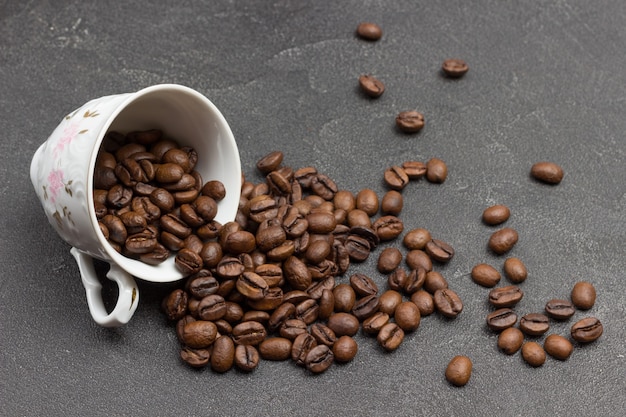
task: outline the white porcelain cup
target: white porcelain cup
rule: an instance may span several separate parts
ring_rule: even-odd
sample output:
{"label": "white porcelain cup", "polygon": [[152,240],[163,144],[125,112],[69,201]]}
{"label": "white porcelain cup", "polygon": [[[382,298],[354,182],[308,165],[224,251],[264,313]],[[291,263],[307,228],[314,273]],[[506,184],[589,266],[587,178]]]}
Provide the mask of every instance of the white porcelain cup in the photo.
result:
{"label": "white porcelain cup", "polygon": [[[139,296],[134,277],[153,282],[169,282],[185,278],[175,266],[173,256],[158,266],[153,266],[123,256],[109,245],[100,230],[94,209],[93,192],[93,175],[97,154],[106,132],[113,131],[124,133],[139,130],[160,129],[168,136],[177,140],[181,145],[194,147],[198,154],[197,170],[205,181],[220,180],[226,187],[226,197],[218,203],[218,212],[215,219],[222,224],[234,220],[239,203],[241,183],[241,167],[237,145],[227,122],[217,108],[203,95],[187,87],[170,84],[150,86],[135,93],[112,95],[92,100],[66,116],[46,141],[37,150],[32,160],[30,171],[31,180],[50,223],[62,238],[72,246],[71,252],[78,264],[91,315],[98,324],[109,327],[119,326],[128,322],[137,308]],[[119,296],[114,308],[109,314],[105,309],[101,293],[101,285],[95,271],[92,257],[106,261],[111,265],[106,277],[116,282],[119,288]]]}

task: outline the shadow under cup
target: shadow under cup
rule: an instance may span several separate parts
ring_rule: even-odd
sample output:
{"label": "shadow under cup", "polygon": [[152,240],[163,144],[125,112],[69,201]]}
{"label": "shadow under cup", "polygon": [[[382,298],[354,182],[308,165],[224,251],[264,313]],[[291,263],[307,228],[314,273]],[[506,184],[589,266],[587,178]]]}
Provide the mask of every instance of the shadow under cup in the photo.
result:
{"label": "shadow under cup", "polygon": [[204,182],[218,180],[224,184],[226,191],[226,197],[218,203],[218,212],[215,220],[222,224],[234,220],[238,208],[241,185],[241,169],[239,155],[236,143],[227,122],[217,108],[203,95],[185,87],[169,85],[149,87],[134,94],[121,106],[117,113],[112,115],[109,124],[98,139],[90,160],[87,186],[89,191],[88,198],[89,215],[94,229],[101,244],[112,261],[130,274],[141,279],[154,282],[170,282],[185,278],[175,265],[173,253],[166,261],[154,266],[124,256],[115,250],[106,240],[99,227],[94,208],[93,193],[93,175],[98,152],[106,132],[115,131],[125,134],[134,131],[157,129],[162,130],[165,137],[176,140],[180,146],[194,147],[198,154],[198,161],[195,169],[200,173]]}

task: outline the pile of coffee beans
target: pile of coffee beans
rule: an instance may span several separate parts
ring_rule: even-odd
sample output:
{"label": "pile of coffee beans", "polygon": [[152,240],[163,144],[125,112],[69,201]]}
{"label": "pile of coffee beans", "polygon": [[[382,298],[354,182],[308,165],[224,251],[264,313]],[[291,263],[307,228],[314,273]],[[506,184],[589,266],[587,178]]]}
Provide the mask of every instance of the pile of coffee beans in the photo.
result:
{"label": "pile of coffee beans", "polygon": [[[551,299],[546,302],[544,312],[531,312],[519,317],[514,308],[524,295],[522,289],[517,285],[495,286],[501,281],[501,274],[496,268],[488,264],[480,263],[471,270],[471,277],[477,284],[491,289],[488,295],[489,302],[495,309],[486,316],[486,325],[493,331],[499,333],[497,345],[500,350],[509,356],[521,349],[522,358],[531,366],[538,367],[544,364],[547,354],[561,361],[565,360],[573,353],[574,346],[571,341],[562,335],[552,334],[546,336],[543,347],[536,339],[549,332],[552,320],[562,322],[571,318],[578,310],[587,310],[593,307],[596,299],[596,291],[591,283],[584,281],[577,282],[571,290],[570,299]],[[586,317],[571,325],[570,338],[581,344],[592,342],[602,336],[603,328],[601,323],[596,317]],[[511,228],[505,227],[493,233],[488,242],[489,250],[498,255],[502,255],[511,250],[518,240],[517,232]],[[503,264],[504,275],[514,284],[520,284],[525,281],[528,275],[527,269],[519,258],[509,257]],[[503,205],[495,205],[485,209],[482,216],[484,223],[490,226],[500,225],[508,220],[511,214],[510,209]],[[555,184],[553,172],[559,171],[554,163],[541,163],[538,170],[533,167],[533,176],[543,178],[544,182]],[[525,338],[532,339],[525,342]]]}
{"label": "pile of coffee beans", "polygon": [[199,172],[194,169],[199,157],[193,148],[180,146],[174,139],[164,137],[162,130],[135,131],[125,135],[112,131],[106,134],[94,168],[93,186],[94,208],[101,232],[113,248],[127,257],[140,260],[151,265],[156,265],[166,260],[172,253],[176,253],[175,264],[186,275],[198,272],[202,266],[200,250],[203,246],[203,241],[216,237],[218,226],[214,219],[218,209],[217,203],[226,196],[224,185],[218,181],[204,182]]}
{"label": "pile of coffee beans", "polygon": [[[409,182],[427,178],[430,165],[437,173],[435,183],[443,181],[441,171],[447,171],[444,161],[438,159],[433,163],[410,161],[389,168],[383,175],[390,189],[381,199],[372,189],[364,189],[356,193],[339,189],[333,180],[313,167],[293,169],[283,164],[283,153],[275,151],[260,159],[256,166],[266,179],[257,185],[244,180],[236,221],[216,226],[216,235],[211,238],[204,237],[197,253],[202,258],[202,268],[187,279],[183,288],[176,289],[164,299],[163,308],[168,318],[175,323],[183,361],[194,367],[210,366],[215,372],[223,372],[234,366],[245,371],[255,370],[260,360],[290,360],[314,373],[324,372],[333,362],[349,362],[358,353],[358,346],[353,337],[361,330],[374,338],[384,351],[394,351],[402,344],[406,333],[418,329],[422,317],[436,311],[452,319],[462,312],[463,303],[442,275],[433,269],[433,263],[445,263],[453,257],[455,251],[447,242],[434,238],[425,228],[408,231],[403,240],[408,251],[404,257],[400,249],[389,247],[379,252],[377,265],[379,272],[387,275],[387,290],[381,290],[372,278],[362,273],[349,274],[349,265],[367,260],[380,244],[397,239],[405,229],[399,216],[403,205],[401,190]],[[339,277],[349,275],[349,282],[338,283]]]}

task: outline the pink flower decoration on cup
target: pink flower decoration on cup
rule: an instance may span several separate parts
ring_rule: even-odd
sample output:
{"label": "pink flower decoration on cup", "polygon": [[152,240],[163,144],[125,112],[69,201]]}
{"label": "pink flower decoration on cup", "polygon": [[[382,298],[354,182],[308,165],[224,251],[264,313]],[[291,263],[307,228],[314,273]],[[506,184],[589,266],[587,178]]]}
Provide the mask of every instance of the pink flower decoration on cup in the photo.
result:
{"label": "pink flower decoration on cup", "polygon": [[48,182],[48,191],[50,194],[50,201],[54,204],[58,193],[59,189],[64,186],[63,177],[63,171],[58,169],[51,171],[47,178]]}

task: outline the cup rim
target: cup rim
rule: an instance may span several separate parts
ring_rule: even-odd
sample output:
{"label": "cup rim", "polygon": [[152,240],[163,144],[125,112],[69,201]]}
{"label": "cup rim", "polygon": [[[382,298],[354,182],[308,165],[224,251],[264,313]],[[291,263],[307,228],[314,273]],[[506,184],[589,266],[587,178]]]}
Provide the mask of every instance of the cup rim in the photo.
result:
{"label": "cup rim", "polygon": [[[237,145],[229,125],[219,109],[205,96],[192,88],[176,84],[157,84],[142,89],[130,95],[116,107],[104,124],[97,137],[90,156],[87,174],[87,201],[89,218],[99,243],[106,253],[110,260],[117,264],[124,270],[137,278],[153,282],[170,282],[179,280],[187,277],[181,271],[174,267],[166,267],[164,263],[157,265],[151,265],[129,258],[118,252],[108,243],[100,229],[95,211],[93,192],[93,177],[95,169],[96,160],[106,133],[118,116],[131,104],[140,98],[152,93],[160,91],[174,91],[192,96],[204,104],[215,119],[220,131],[225,137],[225,142],[232,146],[237,156],[234,161],[236,172],[241,173],[241,164]],[[232,212],[229,217],[234,220],[237,212]]]}

